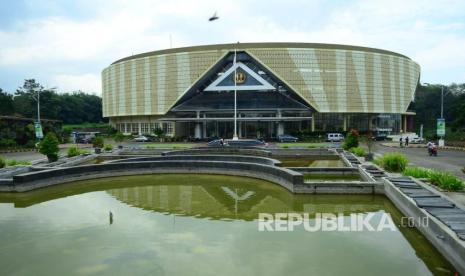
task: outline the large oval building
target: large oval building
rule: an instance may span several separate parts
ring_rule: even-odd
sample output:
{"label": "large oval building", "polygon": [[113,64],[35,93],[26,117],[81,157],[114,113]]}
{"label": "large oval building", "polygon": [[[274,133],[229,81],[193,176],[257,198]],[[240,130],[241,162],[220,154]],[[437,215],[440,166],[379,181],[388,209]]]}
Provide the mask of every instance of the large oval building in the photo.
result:
{"label": "large oval building", "polygon": [[281,134],[296,134],[300,132],[341,132],[354,128],[363,132],[368,130],[380,133],[396,133],[410,129],[412,112],[407,109],[413,98],[420,74],[420,66],[408,57],[391,51],[363,47],[328,44],[298,43],[240,43],[189,47],[163,50],[135,55],[118,60],[102,71],[103,114],[115,128],[125,133],[148,134],[161,127],[167,135],[187,138],[232,137],[234,129],[234,90],[237,96],[237,135],[242,138],[253,138],[257,137],[274,138]]}

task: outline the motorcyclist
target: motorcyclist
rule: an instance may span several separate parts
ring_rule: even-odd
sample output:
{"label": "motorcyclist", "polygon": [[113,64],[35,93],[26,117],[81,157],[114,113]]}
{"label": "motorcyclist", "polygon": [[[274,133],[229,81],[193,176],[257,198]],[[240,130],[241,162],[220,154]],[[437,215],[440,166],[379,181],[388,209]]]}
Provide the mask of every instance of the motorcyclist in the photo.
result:
{"label": "motorcyclist", "polygon": [[428,153],[430,156],[435,155],[436,157],[437,153],[437,148],[434,142],[429,142],[428,141],[427,146]]}

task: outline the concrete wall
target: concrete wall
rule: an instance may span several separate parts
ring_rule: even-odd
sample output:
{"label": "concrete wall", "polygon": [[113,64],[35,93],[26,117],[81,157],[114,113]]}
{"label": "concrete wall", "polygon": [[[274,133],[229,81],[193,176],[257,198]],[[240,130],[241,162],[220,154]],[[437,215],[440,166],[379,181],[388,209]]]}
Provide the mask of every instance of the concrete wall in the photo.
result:
{"label": "concrete wall", "polygon": [[269,158],[263,157],[252,156],[236,155],[172,155],[170,156],[161,156],[139,157],[131,158],[116,160],[109,161],[105,163],[109,163],[136,162],[143,161],[177,161],[181,160],[198,161],[217,161],[236,162],[240,162],[261,164],[273,166],[280,166],[281,162],[277,160]]}
{"label": "concrete wall", "polygon": [[[460,274],[465,275],[465,241],[460,240],[454,232],[448,227],[423,209],[418,207],[415,202],[404,194],[390,182],[384,179],[384,184],[385,194],[404,215],[413,219],[415,226],[438,250],[442,254],[453,264]],[[425,221],[425,217],[429,223],[427,225],[420,223],[421,221]]]}
{"label": "concrete wall", "polygon": [[270,151],[264,149],[256,148],[248,148],[240,147],[242,148],[234,147],[206,147],[202,148],[198,148],[178,150],[168,151],[161,154],[165,156],[178,155],[205,155],[209,154],[222,155],[241,155],[264,156],[271,156]]}
{"label": "concrete wall", "polygon": [[22,192],[44,187],[80,180],[116,176],[141,174],[164,173],[204,173],[232,175],[246,176],[266,180],[282,186],[292,192],[294,184],[303,183],[303,178],[302,174],[280,167],[249,163],[206,161],[184,161],[146,161],[134,162],[101,164],[80,166],[68,168],[56,168],[48,170],[33,172],[17,175],[13,177],[13,187],[12,191]]}

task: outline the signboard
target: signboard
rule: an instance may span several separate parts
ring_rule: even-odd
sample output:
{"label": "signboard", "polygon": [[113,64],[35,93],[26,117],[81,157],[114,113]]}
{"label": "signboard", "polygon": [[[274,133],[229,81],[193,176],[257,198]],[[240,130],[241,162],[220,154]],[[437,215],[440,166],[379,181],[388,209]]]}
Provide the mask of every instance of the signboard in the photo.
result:
{"label": "signboard", "polygon": [[35,131],[35,135],[37,139],[41,139],[43,138],[43,134],[42,127],[40,123],[41,122],[35,122],[34,125]]}
{"label": "signboard", "polygon": [[437,119],[437,135],[441,137],[444,137],[445,135],[445,119]]}

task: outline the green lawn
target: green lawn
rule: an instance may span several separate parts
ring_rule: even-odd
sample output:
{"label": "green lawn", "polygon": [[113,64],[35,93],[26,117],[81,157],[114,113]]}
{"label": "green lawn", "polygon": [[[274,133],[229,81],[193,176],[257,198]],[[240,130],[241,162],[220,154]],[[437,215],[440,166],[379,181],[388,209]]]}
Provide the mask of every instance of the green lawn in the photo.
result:
{"label": "green lawn", "polygon": [[327,148],[329,144],[325,143],[309,143],[301,142],[297,142],[295,143],[276,143],[277,146],[281,148]]}
{"label": "green lawn", "polygon": [[148,144],[144,144],[145,148],[150,149],[167,148],[180,149],[191,148],[195,146],[197,144],[189,143],[152,143]]}
{"label": "green lawn", "polygon": [[65,124],[64,123],[63,128],[77,129],[88,128],[104,128],[109,127],[109,124],[107,123],[84,123],[80,124]]}

